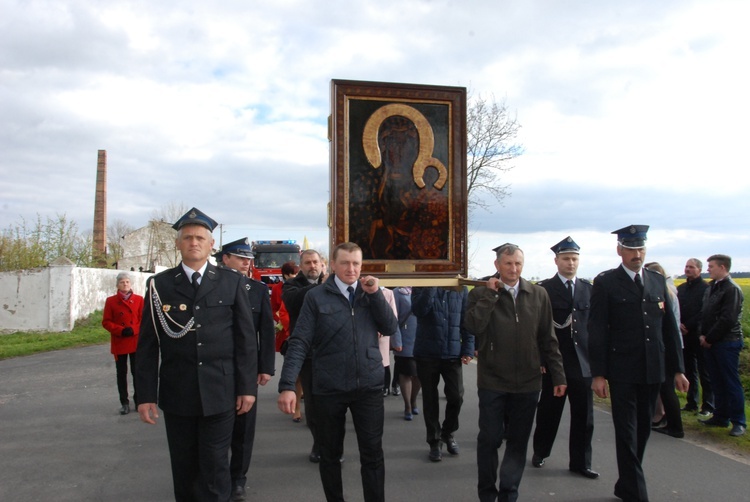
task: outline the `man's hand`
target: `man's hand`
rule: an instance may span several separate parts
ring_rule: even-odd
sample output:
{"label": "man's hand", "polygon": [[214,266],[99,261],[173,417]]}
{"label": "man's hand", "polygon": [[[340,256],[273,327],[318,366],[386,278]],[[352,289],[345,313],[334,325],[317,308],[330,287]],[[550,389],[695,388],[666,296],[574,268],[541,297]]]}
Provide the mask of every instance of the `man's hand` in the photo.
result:
{"label": "man's hand", "polygon": [[395,352],[401,352],[403,349],[403,347],[399,347],[401,346],[397,347],[393,347],[392,350]]}
{"label": "man's hand", "polygon": [[269,374],[259,373],[258,376],[257,380],[257,384],[262,386],[266,385],[271,379],[273,377]]}
{"label": "man's hand", "polygon": [[711,348],[711,344],[706,341],[706,337],[702,335],[699,338],[699,342],[700,346],[707,349]]}
{"label": "man's hand", "polygon": [[371,294],[376,292],[379,288],[379,282],[377,278],[368,275],[360,278],[360,283],[362,288],[365,293]]}
{"label": "man's hand", "polygon": [[688,333],[688,331],[685,325],[681,323],[680,322],[679,328],[682,334],[684,335]]}
{"label": "man's hand", "polygon": [[595,394],[600,398],[606,398],[609,396],[607,383],[605,377],[597,376],[592,378],[592,385],[591,387]]}
{"label": "man's hand", "polygon": [[502,283],[499,279],[494,277],[490,277],[487,281],[486,286],[488,289],[495,290],[499,290],[500,287]]}
{"label": "man's hand", "polygon": [[156,424],[155,418],[156,419],[160,418],[159,417],[158,409],[155,403],[140,403],[137,409],[141,420],[146,423],[154,425]]}
{"label": "man's hand", "polygon": [[473,358],[471,356],[465,355],[461,357],[461,362],[465,365],[469,364]]}
{"label": "man's hand", "polygon": [[565,396],[567,385],[556,385],[558,386],[554,386],[554,390],[553,395],[556,397],[561,397]]}
{"label": "man's hand", "polygon": [[245,414],[249,411],[255,403],[256,397],[251,395],[241,395],[236,397],[236,407],[237,415]]}
{"label": "man's hand", "polygon": [[675,388],[681,392],[687,392],[689,388],[689,382],[683,373],[676,373],[674,378]]}
{"label": "man's hand", "polygon": [[285,390],[280,393],[277,403],[280,410],[284,413],[289,414],[293,414],[295,410],[296,404],[296,395],[294,391],[289,390]]}

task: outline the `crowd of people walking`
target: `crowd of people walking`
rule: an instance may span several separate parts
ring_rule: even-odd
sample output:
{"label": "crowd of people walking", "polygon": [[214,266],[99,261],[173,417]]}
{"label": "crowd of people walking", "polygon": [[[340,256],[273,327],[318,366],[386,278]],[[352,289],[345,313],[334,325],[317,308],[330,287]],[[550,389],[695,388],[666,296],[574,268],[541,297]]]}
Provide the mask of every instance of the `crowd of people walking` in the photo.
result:
{"label": "crowd of people walking", "polygon": [[[731,257],[717,254],[707,258],[710,284],[701,279],[702,261],[691,257],[685,265],[686,282],[676,288],[658,262],[645,262],[648,225],[631,225],[615,231],[621,264],[590,281],[577,276],[581,247],[569,236],[551,247],[556,270],[553,276],[535,284],[523,278],[524,251],[510,242],[495,248],[494,272],[470,290],[466,286],[381,288],[377,276],[362,274],[362,250],[356,243],[341,243],[332,250],[329,264],[316,250],[303,250],[299,263],[283,264],[283,280],[271,288],[246,276],[252,255],[247,238],[226,244],[216,253],[217,267],[209,262],[216,222],[194,207],[175,224],[182,263],[149,279],[145,300],[132,292],[127,274],[117,276],[117,294],[107,299],[103,324],[111,334],[122,414],[130,412],[126,360],[130,359],[134,382],[133,402],[143,422],[153,424],[164,413],[176,500],[244,500],[254,439],[257,389],[273,380],[275,352],[281,352],[285,359],[278,380],[278,408],[298,423],[303,417],[311,435],[308,459],[318,465],[326,501],[344,501],[342,470],[345,423],[349,412],[357,438],[364,501],[385,501],[384,400],[390,393],[404,401],[403,420],[423,419],[426,443],[425,454],[432,463],[460,453],[460,417],[464,394],[463,365],[476,363],[479,404],[476,495],[480,501],[517,501],[525,467],[543,468],[552,449],[567,399],[571,413],[567,466],[572,474],[595,481],[593,441],[593,395],[611,399],[618,471],[613,494],[624,501],[648,501],[642,461],[651,430],[682,438],[682,413],[696,413],[706,427],[730,427],[732,437],[745,434],[744,394],[738,372],[743,294],[730,277]],[[681,409],[676,391],[687,392],[687,402]],[[531,458],[526,449],[533,432]]]}

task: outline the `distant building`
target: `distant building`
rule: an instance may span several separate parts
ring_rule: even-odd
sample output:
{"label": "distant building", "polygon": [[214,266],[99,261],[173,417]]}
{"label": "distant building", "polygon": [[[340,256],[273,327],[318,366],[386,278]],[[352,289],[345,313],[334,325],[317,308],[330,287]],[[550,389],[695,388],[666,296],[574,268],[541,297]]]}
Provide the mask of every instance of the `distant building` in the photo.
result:
{"label": "distant building", "polygon": [[156,271],[176,266],[180,261],[180,256],[175,244],[177,233],[172,227],[171,223],[161,221],[151,220],[148,225],[123,236],[122,241],[122,256],[117,267],[122,270],[147,271]]}

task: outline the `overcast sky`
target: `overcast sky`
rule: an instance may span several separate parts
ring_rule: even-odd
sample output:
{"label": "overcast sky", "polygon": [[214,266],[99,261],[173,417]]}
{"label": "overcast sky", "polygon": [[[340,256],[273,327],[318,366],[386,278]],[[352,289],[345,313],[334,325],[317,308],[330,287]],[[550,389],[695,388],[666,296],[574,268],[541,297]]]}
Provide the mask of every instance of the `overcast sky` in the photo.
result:
{"label": "overcast sky", "polygon": [[550,247],[569,234],[582,246],[580,276],[590,277],[619,263],[611,231],[632,223],[650,224],[648,259],[659,261],[673,274],[681,273],[686,258],[722,252],[734,256],[734,271],[750,271],[750,180],[747,155],[750,77],[747,71],[750,3],[742,0],[665,1],[411,1],[296,0],[199,2],[195,1],[0,0],[0,229],[34,218],[65,214],[87,232],[93,227],[97,149],[108,154],[108,223],[120,219],[136,227],[145,226],[151,213],[172,202],[198,207],[224,225],[224,243],[247,235],[251,239],[307,239],[327,252],[326,204],[329,199],[328,143],[326,133],[331,78],[461,86],[505,102],[522,126],[517,140],[526,150],[506,179],[513,194],[490,212],[476,211],[470,229],[471,273],[479,276],[492,272],[493,247],[510,240],[526,250],[525,277],[549,277],[555,271]]}

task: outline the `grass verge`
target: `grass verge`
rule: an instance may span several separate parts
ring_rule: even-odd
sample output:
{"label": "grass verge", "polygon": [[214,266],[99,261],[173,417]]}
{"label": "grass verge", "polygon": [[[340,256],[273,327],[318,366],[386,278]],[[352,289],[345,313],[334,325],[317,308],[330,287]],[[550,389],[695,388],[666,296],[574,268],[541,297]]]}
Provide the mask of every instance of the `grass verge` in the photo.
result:
{"label": "grass verge", "polygon": [[[705,426],[698,421],[699,418],[696,412],[682,412],[682,421],[686,439],[718,446],[718,448],[746,458],[750,455],[750,433],[737,437],[729,436],[729,428],[725,429]],[[596,405],[611,408],[611,404],[609,399],[600,399],[594,395],[594,401]],[[682,408],[685,404],[685,394],[677,392],[680,402]],[[750,408],[746,400],[745,410],[746,416],[750,416]]]}
{"label": "grass verge", "polygon": [[73,330],[69,332],[56,333],[40,332],[18,332],[0,336],[0,360],[9,358],[25,356],[48,351],[87,346],[109,342],[111,336],[102,326],[102,311],[96,311],[87,318],[76,322]]}

